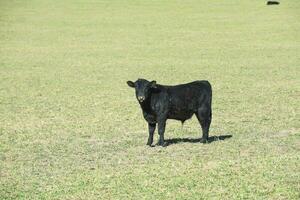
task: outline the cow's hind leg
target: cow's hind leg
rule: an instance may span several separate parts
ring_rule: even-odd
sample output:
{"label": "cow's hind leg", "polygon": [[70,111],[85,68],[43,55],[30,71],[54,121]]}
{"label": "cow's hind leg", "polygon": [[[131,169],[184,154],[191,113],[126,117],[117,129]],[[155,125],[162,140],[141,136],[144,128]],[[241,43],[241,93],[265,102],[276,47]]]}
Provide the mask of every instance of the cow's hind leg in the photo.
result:
{"label": "cow's hind leg", "polygon": [[202,137],[200,141],[202,143],[206,143],[208,140],[209,130],[211,122],[211,119],[212,115],[210,106],[207,106],[199,108],[197,112],[195,113],[200,124],[202,129],[202,133],[203,133]]}

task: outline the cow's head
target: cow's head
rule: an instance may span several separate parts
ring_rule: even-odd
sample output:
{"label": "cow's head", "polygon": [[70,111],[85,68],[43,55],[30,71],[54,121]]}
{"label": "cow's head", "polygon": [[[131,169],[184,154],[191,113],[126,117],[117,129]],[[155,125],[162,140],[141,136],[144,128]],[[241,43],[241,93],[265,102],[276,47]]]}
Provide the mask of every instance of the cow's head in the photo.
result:
{"label": "cow's head", "polygon": [[150,97],[151,90],[156,88],[156,81],[151,81],[151,82],[144,79],[138,79],[138,80],[134,82],[130,81],[127,81],[128,86],[131,87],[135,88],[136,96],[137,100],[141,103],[148,99],[149,95]]}

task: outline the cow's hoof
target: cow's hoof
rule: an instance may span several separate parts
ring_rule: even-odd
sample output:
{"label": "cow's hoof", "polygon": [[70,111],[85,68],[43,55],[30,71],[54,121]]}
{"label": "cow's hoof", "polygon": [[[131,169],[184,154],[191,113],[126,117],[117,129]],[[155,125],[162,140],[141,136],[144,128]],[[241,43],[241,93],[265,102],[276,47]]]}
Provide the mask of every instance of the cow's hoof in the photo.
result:
{"label": "cow's hoof", "polygon": [[200,141],[200,143],[204,143],[202,144],[208,143],[208,140],[206,139],[201,138]]}
{"label": "cow's hoof", "polygon": [[159,146],[166,147],[168,145],[166,144],[168,143],[159,141],[156,145]]}
{"label": "cow's hoof", "polygon": [[148,142],[147,143],[146,145],[151,146],[152,146],[152,143]]}
{"label": "cow's hoof", "polygon": [[160,146],[165,147],[169,146],[168,145],[168,144],[169,143],[165,142]]}

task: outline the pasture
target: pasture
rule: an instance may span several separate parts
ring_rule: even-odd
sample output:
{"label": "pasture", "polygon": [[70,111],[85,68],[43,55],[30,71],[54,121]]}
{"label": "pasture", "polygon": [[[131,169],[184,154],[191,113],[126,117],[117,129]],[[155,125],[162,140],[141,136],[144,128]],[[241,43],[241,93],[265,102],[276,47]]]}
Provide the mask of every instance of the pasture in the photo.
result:
{"label": "pasture", "polygon": [[[265,0],[245,1],[231,0],[214,2],[201,0],[97,0],[36,1],[1,0],[0,5],[0,199],[205,199],[298,199],[300,195],[300,127],[299,117],[300,97],[300,2],[296,0],[282,0],[279,6],[266,6]],[[171,142],[166,148],[146,146],[148,130],[133,90],[127,86],[126,81],[139,78],[156,80],[158,84],[173,85],[198,80],[209,80],[213,89],[213,114],[210,136],[232,135],[232,138],[204,144],[196,142],[200,135],[200,127],[195,116],[182,127],[180,122],[168,120],[164,137]],[[154,143],[159,138],[155,132]]]}

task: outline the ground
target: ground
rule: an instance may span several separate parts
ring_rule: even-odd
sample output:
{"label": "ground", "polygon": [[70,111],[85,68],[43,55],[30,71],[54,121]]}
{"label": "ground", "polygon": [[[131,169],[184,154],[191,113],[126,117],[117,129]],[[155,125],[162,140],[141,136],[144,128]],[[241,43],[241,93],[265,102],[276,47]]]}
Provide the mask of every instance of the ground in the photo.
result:
{"label": "ground", "polygon": [[[214,2],[201,0],[112,0],[20,1],[0,1],[0,199],[298,199],[300,195],[300,125],[299,121],[300,73],[300,1],[282,1],[279,6],[266,6],[265,0],[245,1],[231,0]],[[164,137],[174,142],[165,148],[147,146],[147,127],[135,97],[134,90],[126,85],[126,81],[138,78],[154,79],[160,84],[172,85],[198,80],[209,80],[213,88],[213,117],[210,136],[233,135],[230,138],[205,144],[196,142],[200,135],[200,127],[195,116],[181,127],[181,122],[169,120]]]}

